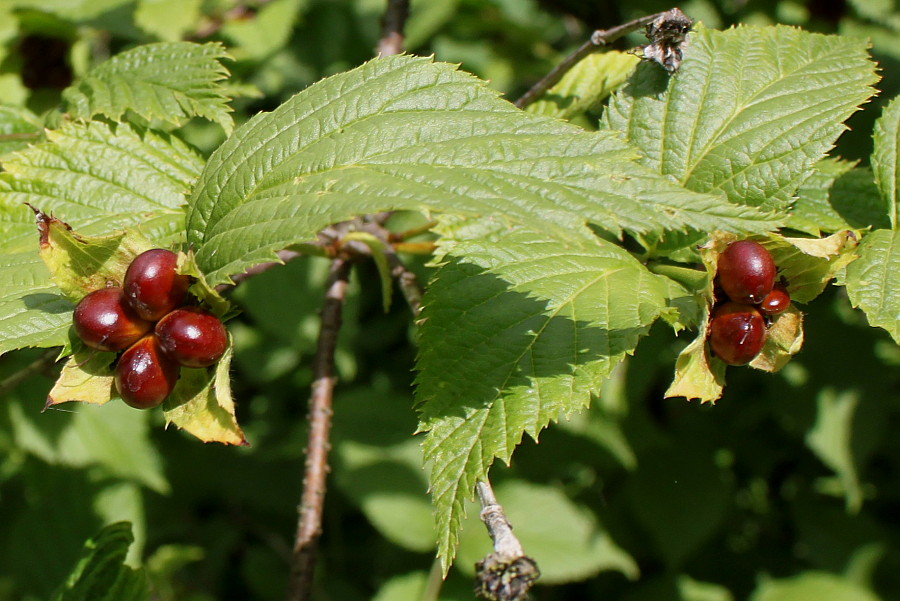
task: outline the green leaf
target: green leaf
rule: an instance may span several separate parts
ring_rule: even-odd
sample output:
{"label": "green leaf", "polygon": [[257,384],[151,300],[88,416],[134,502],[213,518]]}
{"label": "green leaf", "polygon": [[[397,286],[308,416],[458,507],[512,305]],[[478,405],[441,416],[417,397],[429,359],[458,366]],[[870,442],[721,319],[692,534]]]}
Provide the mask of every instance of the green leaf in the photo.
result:
{"label": "green leaf", "polygon": [[864,40],[814,34],[785,26],[765,27],[741,26],[722,32],[700,28],[691,35],[678,76],[669,78],[653,64],[639,66],[630,84],[613,96],[606,114],[606,126],[621,132],[645,153],[644,163],[661,173],[673,177],[690,190],[725,194],[731,202],[782,210],[788,206],[795,191],[846,128],[843,122],[875,92],[871,86],[878,80]]}
{"label": "green leaf", "polygon": [[202,0],[140,0],[134,12],[135,25],[144,31],[166,41],[178,41],[198,23]]}
{"label": "green leaf", "polygon": [[863,309],[871,326],[881,327],[888,331],[896,342],[900,345],[900,232],[889,230],[877,230],[864,237],[857,250],[859,257],[847,267],[846,284],[849,297],[853,305]]}
{"label": "green leaf", "polygon": [[25,147],[39,140],[42,136],[42,124],[39,118],[25,108],[0,105],[0,156]]}
{"label": "green leaf", "polygon": [[536,101],[527,107],[528,112],[568,119],[598,107],[603,100],[624,83],[640,60],[634,53],[615,51],[593,53],[584,58],[565,74],[561,80]]}
{"label": "green leaf", "polygon": [[641,455],[637,470],[629,482],[627,503],[637,522],[654,543],[660,557],[671,571],[683,565],[715,534],[726,516],[732,497],[728,473],[714,462],[712,448],[697,440],[690,445],[658,447]]}
{"label": "green leaf", "polygon": [[848,511],[857,512],[861,507],[863,500],[863,493],[854,460],[852,445],[853,417],[860,400],[858,392],[851,391],[838,393],[831,389],[825,389],[818,395],[816,422],[806,435],[806,443],[821,461],[836,473],[843,491]]}
{"label": "green leaf", "polygon": [[689,192],[634,162],[638,153],[610,132],[590,133],[560,121],[519,111],[475,78],[449,65],[407,55],[375,59],[352,71],[325,79],[290,99],[272,113],[257,115],[214,152],[191,198],[187,221],[188,239],[197,249],[197,260],[213,286],[259,262],[272,260],[274,251],[296,243],[310,241],[321,228],[356,215],[394,209],[430,210],[460,215],[495,215],[500,220],[564,232],[587,220],[608,231],[695,228],[761,232],[772,229],[778,221],[749,207],[734,207],[719,197]]}
{"label": "green leaf", "polygon": [[61,590],[53,597],[53,601],[144,601],[150,597],[146,579],[142,570],[135,570],[124,564],[128,548],[134,540],[131,530],[131,524],[127,522],[118,522],[105,527],[100,532],[85,543],[81,558]]}
{"label": "green leaf", "polygon": [[62,93],[69,112],[75,119],[87,119],[100,114],[118,122],[128,110],[148,121],[157,120],[177,126],[196,116],[218,123],[229,135],[233,127],[228,105],[229,99],[224,88],[219,82],[230,75],[221,61],[229,56],[219,43],[196,44],[189,42],[163,42],[139,46],[116,55],[92,69]]}
{"label": "green leaf", "polygon": [[232,51],[236,60],[262,60],[283,47],[289,40],[296,22],[308,3],[308,0],[275,0],[261,5],[252,17],[245,19],[231,19],[226,21],[221,29],[221,34],[229,40],[234,47]]}
{"label": "green leaf", "polygon": [[881,117],[876,121],[874,133],[874,150],[871,158],[872,168],[886,207],[892,229],[900,229],[900,218],[898,212],[900,205],[900,96],[892,100],[885,108]]}
{"label": "green leaf", "polygon": [[[617,545],[588,509],[573,502],[559,488],[516,480],[507,480],[495,486],[495,494],[526,553],[536,561],[541,571],[540,583],[555,584],[583,580],[605,570],[617,570],[633,581],[639,574],[639,568],[633,558]],[[483,523],[478,518],[478,511],[474,508],[464,526],[460,542],[458,568],[468,576],[474,575],[474,564],[492,551],[491,541]]]}
{"label": "green leaf", "polygon": [[5,172],[0,173],[0,275],[4,284],[0,294],[0,353],[30,346],[59,346],[64,344],[71,321],[72,304],[51,281],[50,273],[38,256],[39,237],[34,214],[25,203],[64,219],[83,236],[107,236],[124,228],[137,228],[158,247],[170,244],[182,228],[184,195],[200,171],[202,160],[194,151],[175,138],[147,132],[141,135],[123,124],[114,129],[103,123],[66,124],[62,129],[47,132],[47,141],[7,156],[3,163]]}
{"label": "green leaf", "polygon": [[823,572],[807,571],[791,578],[777,579],[766,579],[761,582],[751,596],[749,601],[880,601],[879,597],[867,589],[846,579],[834,574]]}
{"label": "green leaf", "polygon": [[840,230],[890,227],[889,221],[871,169],[867,167],[855,167],[853,162],[830,159],[825,159],[817,163],[812,174],[798,189],[797,196],[786,225],[790,228],[818,237],[823,233],[834,233]]}
{"label": "green leaf", "polygon": [[584,408],[616,364],[636,347],[638,340],[665,307],[668,288],[664,277],[654,275],[619,247],[574,228],[563,241],[521,228],[502,229],[481,239],[456,242],[450,246],[452,254],[436,273],[424,297],[416,395],[420,404],[420,430],[428,433],[423,444],[439,530],[439,554],[446,566],[452,557],[465,500],[471,498],[475,481],[484,477],[496,457],[508,462],[525,432],[534,439],[550,421]]}
{"label": "green leaf", "polygon": [[427,492],[428,483],[422,468],[422,454],[419,441],[407,435],[415,428],[415,416],[410,410],[408,398],[382,393],[366,388],[341,393],[336,399],[332,435],[335,460],[334,478],[337,485],[351,502],[357,505],[382,536],[403,548],[419,552],[433,552],[436,541],[433,511]]}

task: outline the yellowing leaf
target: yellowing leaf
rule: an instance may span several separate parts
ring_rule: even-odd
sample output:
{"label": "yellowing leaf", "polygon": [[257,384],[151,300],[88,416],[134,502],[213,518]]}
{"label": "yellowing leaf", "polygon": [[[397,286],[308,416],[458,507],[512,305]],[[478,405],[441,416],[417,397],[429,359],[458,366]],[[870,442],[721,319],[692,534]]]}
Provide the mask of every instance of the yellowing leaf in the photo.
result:
{"label": "yellowing leaf", "polygon": [[68,359],[59,377],[48,395],[46,407],[50,407],[62,403],[75,401],[100,405],[107,403],[116,393],[114,389],[114,374],[112,365],[115,360],[115,353],[107,352],[99,352],[92,349],[84,349],[77,352]]}
{"label": "yellowing leaf", "polygon": [[76,301],[90,292],[112,285],[121,285],[128,266],[137,255],[155,246],[135,229],[98,237],[83,237],[74,232],[70,226],[62,221],[35,209],[40,233],[40,255],[50,271],[54,284],[71,300]]}
{"label": "yellowing leaf", "polygon": [[766,340],[760,353],[749,365],[757,369],[770,372],[776,372],[789,362],[791,357],[801,349],[804,338],[802,324],[803,314],[791,305],[783,314],[777,315],[767,331]]}
{"label": "yellowing leaf", "polygon": [[232,398],[229,377],[229,369],[232,353],[230,347],[214,369],[182,369],[180,378],[173,393],[163,405],[167,424],[173,424],[205,442],[220,442],[228,444],[246,446],[248,443],[235,417],[235,406]]}

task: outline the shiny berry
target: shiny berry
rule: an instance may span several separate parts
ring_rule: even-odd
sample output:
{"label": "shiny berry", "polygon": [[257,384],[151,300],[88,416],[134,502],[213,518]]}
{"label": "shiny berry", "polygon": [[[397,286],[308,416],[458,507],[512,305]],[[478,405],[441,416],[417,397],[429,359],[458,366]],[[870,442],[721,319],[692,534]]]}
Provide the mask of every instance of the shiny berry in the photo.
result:
{"label": "shiny berry", "polygon": [[150,334],[140,339],[126,350],[119,359],[115,371],[115,385],[123,401],[130,406],[140,409],[148,409],[159,405],[173,391],[179,375],[179,367],[177,363],[162,352],[154,335]]}
{"label": "shiny berry", "polygon": [[164,249],[154,249],[145,252],[136,257],[129,266],[125,275],[123,288],[128,302],[135,311],[143,318],[150,321],[156,321],[184,303],[189,283],[189,276],[176,274],[177,254]]}
{"label": "shiny berry", "polygon": [[195,308],[186,307],[170,312],[156,324],[155,332],[162,350],[182,365],[188,367],[205,367],[213,364],[223,355],[227,347],[227,333],[221,321],[209,312]]}
{"label": "shiny berry", "polygon": [[141,318],[126,304],[121,287],[110,287],[91,292],[81,299],[74,310],[73,319],[75,331],[81,340],[89,347],[103,351],[117,351],[127,348],[151,329],[152,324]]}
{"label": "shiny berry", "polygon": [[732,302],[728,302],[714,310],[709,327],[708,338],[711,349],[722,361],[730,365],[743,365],[748,363],[759,354],[765,341],[766,329],[763,317],[755,307],[748,305]]}
{"label": "shiny berry", "polygon": [[789,294],[784,286],[780,284],[775,284],[772,290],[761,302],[757,308],[765,315],[772,316],[777,315],[785,311],[789,306],[791,302]]}
{"label": "shiny berry", "polygon": [[742,240],[730,244],[719,256],[717,268],[717,273],[721,286],[731,301],[752,304],[758,304],[772,290],[776,274],[776,267],[770,254],[763,246],[753,240]]}

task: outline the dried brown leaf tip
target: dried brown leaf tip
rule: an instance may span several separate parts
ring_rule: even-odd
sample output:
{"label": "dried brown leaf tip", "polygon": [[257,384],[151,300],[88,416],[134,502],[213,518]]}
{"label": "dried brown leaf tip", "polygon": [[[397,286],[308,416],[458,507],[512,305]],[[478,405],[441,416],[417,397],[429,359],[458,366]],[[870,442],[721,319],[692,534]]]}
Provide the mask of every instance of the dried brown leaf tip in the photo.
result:
{"label": "dried brown leaf tip", "polygon": [[677,71],[683,59],[683,49],[686,37],[692,28],[693,20],[676,7],[662,13],[646,26],[646,35],[650,43],[642,48],[644,59],[657,62],[670,73]]}
{"label": "dried brown leaf tip", "polygon": [[45,248],[50,245],[49,238],[49,230],[52,223],[63,226],[66,230],[70,231],[73,229],[68,224],[52,216],[44,213],[29,203],[24,203],[35,213],[35,218],[39,233],[40,247]]}

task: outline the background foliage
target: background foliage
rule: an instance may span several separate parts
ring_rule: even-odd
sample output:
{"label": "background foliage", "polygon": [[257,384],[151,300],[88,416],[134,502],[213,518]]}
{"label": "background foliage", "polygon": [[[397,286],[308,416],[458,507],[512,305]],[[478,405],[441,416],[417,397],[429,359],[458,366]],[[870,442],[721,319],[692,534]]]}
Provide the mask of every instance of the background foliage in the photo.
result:
{"label": "background foliage", "polygon": [[[597,598],[666,601],[899,598],[896,513],[900,452],[890,433],[898,424],[900,353],[887,332],[870,327],[851,303],[864,306],[871,291],[833,288],[804,308],[806,344],[802,353],[777,375],[731,369],[725,395],[715,407],[662,398],[684,340],[657,323],[634,356],[618,367],[590,409],[542,433],[540,446],[526,439],[509,468],[495,467],[491,477],[523,543],[545,572],[535,599]],[[2,393],[0,416],[0,599],[98,598],[90,592],[91,548],[124,554],[141,573],[124,568],[113,577],[123,588],[146,576],[156,599],[276,599],[282,596],[299,492],[311,356],[327,263],[305,259],[246,280],[230,297],[244,312],[229,324],[236,343],[232,373],[239,420],[253,447],[237,449],[203,445],[173,430],[163,430],[161,414],[134,412],[118,404],[39,413],[56,374],[39,372]],[[221,47],[198,59],[197,85],[211,90],[207,102],[179,113],[178,76],[154,89],[160,106],[132,118],[163,129],[177,126],[195,150],[164,134],[150,140],[159,153],[143,155],[130,128],[60,128],[52,134],[72,155],[108,153],[112,162],[130,166],[115,173],[109,189],[176,216],[182,194],[229,130],[324,77],[355,67],[372,56],[383,0],[275,0],[259,2],[149,0],[59,1],[0,1],[0,103],[16,117],[2,120],[3,133],[23,133],[21,145],[41,137],[38,116],[66,101],[78,111],[117,118],[123,108],[100,102],[116,63],[84,75],[104,59],[140,43],[217,40],[231,56],[228,94],[239,96],[230,115],[215,91]],[[338,356],[341,383],[335,403],[334,468],[325,514],[319,577],[322,599],[419,600],[434,567],[435,533],[410,393],[415,350],[408,315],[401,302],[382,312],[378,275],[372,265],[357,268]],[[456,63],[491,82],[491,87],[514,98],[595,28],[670,7],[653,0],[628,3],[501,0],[415,1],[408,29],[408,50]],[[784,23],[819,31],[869,37],[881,68],[880,95],[852,118],[833,156],[869,163],[874,120],[900,89],[900,10],[891,2],[742,2],[694,0],[680,7],[709,26]],[[473,563],[489,549],[489,542],[470,507],[455,564],[439,598],[469,599]],[[72,184],[42,162],[4,162],[4,168],[32,182],[35,194]],[[40,359],[41,351],[25,350],[0,356],[0,379],[21,372]],[[458,285],[474,275],[464,264],[444,265],[438,286]],[[29,261],[31,219],[12,226],[22,237],[4,243]],[[159,244],[170,241],[174,226],[165,216],[144,231]],[[103,205],[83,213],[86,233],[105,233]],[[820,167],[823,181],[832,182],[854,172],[838,161]],[[888,230],[870,236],[866,253],[888,252],[892,237]],[[598,128],[597,107],[574,119],[583,127]],[[131,521],[135,543],[119,525],[99,533],[102,524]],[[417,215],[399,214],[393,228],[416,225]],[[102,180],[88,160],[77,176]],[[541,243],[525,230],[511,245]],[[40,305],[50,320],[68,308]],[[64,320],[52,341],[65,344]],[[62,587],[73,570],[86,578]],[[0,148],[5,153],[18,145],[14,136]],[[627,114],[621,103],[608,121]],[[0,293],[15,297],[17,281]],[[419,262],[423,282],[432,271]],[[823,223],[814,213],[804,223]],[[207,116],[185,123],[187,114]],[[62,93],[79,76],[81,84]]]}

